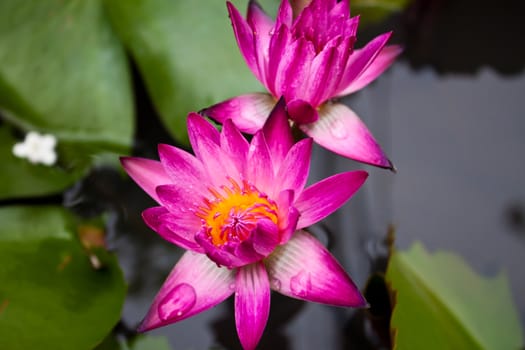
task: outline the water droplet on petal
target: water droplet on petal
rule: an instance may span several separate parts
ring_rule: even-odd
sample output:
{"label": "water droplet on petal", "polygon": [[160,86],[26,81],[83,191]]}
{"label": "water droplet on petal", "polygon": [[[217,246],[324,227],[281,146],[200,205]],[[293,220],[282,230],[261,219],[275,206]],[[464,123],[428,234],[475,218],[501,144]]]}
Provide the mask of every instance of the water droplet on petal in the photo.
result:
{"label": "water droplet on petal", "polygon": [[229,285],[229,287],[231,290],[235,290],[236,285],[233,283]]}
{"label": "water droplet on petal", "polygon": [[271,285],[272,289],[276,291],[280,291],[281,289],[281,282],[280,280],[276,278],[272,278],[271,281]]}
{"label": "water droplet on petal", "polygon": [[157,308],[159,318],[163,321],[176,319],[181,317],[193,307],[196,301],[196,296],[194,288],[190,285],[185,283],[182,283],[175,286],[160,302]]}
{"label": "water droplet on petal", "polygon": [[311,289],[311,278],[310,273],[303,270],[301,270],[297,275],[293,276],[290,280],[290,289],[293,294],[298,297],[303,298],[308,296]]}

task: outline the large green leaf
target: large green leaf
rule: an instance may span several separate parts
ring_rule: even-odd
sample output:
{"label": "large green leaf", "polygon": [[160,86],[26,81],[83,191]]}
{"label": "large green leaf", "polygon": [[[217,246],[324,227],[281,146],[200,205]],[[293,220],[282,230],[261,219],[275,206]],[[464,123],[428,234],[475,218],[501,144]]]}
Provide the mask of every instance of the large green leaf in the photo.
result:
{"label": "large green leaf", "polygon": [[54,134],[61,141],[69,141],[101,144],[111,148],[121,148],[130,146],[133,132],[133,107],[130,80],[125,53],[108,20],[101,0],[80,1],[74,0],[1,0],[0,5],[0,106],[6,119],[24,130],[39,130]]}
{"label": "large green leaf", "polygon": [[519,321],[506,276],[502,273],[493,278],[480,277],[456,255],[446,252],[428,253],[420,243],[416,243],[408,252],[394,252],[390,260],[386,277],[393,290],[395,304],[391,321],[394,349],[516,349],[524,345]]}
{"label": "large green leaf", "polygon": [[73,220],[64,209],[57,207],[5,207],[0,210],[0,292],[0,349],[18,350],[29,349],[91,349],[107,335],[119,319],[126,289],[121,271],[114,256],[102,250],[93,251],[103,267],[96,269],[91,265],[89,256],[79,242],[75,234]]}
{"label": "large green leaf", "polygon": [[[116,29],[131,52],[138,65],[154,103],[166,126],[179,141],[187,141],[186,128],[186,115],[192,111],[196,111],[230,97],[263,89],[248,69],[237,47],[227,11],[225,1],[163,0],[106,0],[108,11]],[[241,11],[245,12],[247,0],[232,1]]]}

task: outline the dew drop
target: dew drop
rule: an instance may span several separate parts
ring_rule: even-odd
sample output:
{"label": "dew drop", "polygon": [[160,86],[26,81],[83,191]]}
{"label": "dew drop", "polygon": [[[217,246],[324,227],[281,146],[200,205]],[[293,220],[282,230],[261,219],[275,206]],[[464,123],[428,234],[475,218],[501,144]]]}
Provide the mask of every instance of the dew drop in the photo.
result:
{"label": "dew drop", "polygon": [[160,302],[157,308],[159,318],[163,321],[176,319],[181,317],[195,305],[196,299],[195,289],[190,284],[182,283],[175,286]]}
{"label": "dew drop", "polygon": [[293,276],[290,280],[290,290],[295,296],[303,298],[308,296],[310,292],[311,288],[311,278],[310,273],[303,270],[301,270],[297,275]]}
{"label": "dew drop", "polygon": [[236,285],[233,283],[229,285],[229,287],[231,290],[235,290]]}

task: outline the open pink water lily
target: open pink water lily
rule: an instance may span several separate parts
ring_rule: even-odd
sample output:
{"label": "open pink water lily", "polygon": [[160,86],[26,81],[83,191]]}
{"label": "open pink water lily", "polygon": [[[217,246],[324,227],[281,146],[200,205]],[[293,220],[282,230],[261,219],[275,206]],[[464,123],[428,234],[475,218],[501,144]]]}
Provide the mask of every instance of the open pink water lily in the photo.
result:
{"label": "open pink water lily", "polygon": [[265,125],[249,143],[230,120],[226,120],[220,133],[208,122],[196,113],[188,115],[188,132],[195,156],[173,146],[159,145],[160,161],[131,157],[122,158],[122,165],[128,173],[160,206],[149,208],[143,212],[144,221],[163,238],[187,250],[171,272],[156,297],[139,330],[144,331],[180,321],[214,306],[235,293],[235,316],[238,335],[244,349],[254,349],[260,339],[268,319],[271,289],[294,298],[340,306],[362,307],[367,304],[355,285],[335,259],[319,241],[303,229],[332,213],[348,200],[366,180],[367,173],[363,171],[340,173],[305,188],[309,170],[312,140],[304,139],[294,144],[283,103],[278,103]]}
{"label": "open pink water lily", "polygon": [[250,69],[269,92],[242,95],[217,104],[201,112],[220,122],[230,118],[242,132],[253,133],[262,127],[277,99],[284,96],[290,119],[318,144],[338,154],[362,162],[392,170],[393,166],[361,119],[350,108],[332,100],[352,93],[364,87],[377,78],[394,60],[401,51],[399,46],[385,46],[392,33],[386,33],[378,36],[361,49],[354,49],[359,17],[351,18],[348,0],[314,0],[294,18],[289,0],[282,0],[275,23],[255,1],[250,1],[246,20],[231,3],[227,4],[235,35],[241,52]]}

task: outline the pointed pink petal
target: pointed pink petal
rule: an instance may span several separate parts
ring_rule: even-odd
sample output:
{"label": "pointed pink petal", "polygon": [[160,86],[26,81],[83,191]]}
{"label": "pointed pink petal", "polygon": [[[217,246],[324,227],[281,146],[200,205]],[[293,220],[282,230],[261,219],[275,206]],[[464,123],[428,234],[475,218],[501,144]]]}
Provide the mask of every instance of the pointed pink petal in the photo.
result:
{"label": "pointed pink petal", "polygon": [[290,189],[298,194],[302,192],[307,181],[310,167],[310,162],[312,146],[312,139],[308,138],[300,141],[291,148],[281,166],[278,170],[276,178],[276,183],[275,187],[277,190]]}
{"label": "pointed pink petal", "polygon": [[190,210],[194,210],[196,205],[201,203],[203,196],[199,193],[194,191],[192,188],[177,184],[170,184],[168,185],[161,185],[156,187],[156,192],[160,203],[170,212],[179,216],[186,215],[194,215]]}
{"label": "pointed pink petal", "polygon": [[188,134],[191,145],[195,154],[198,158],[202,160],[200,153],[200,145],[203,139],[208,140],[218,145],[220,143],[219,132],[212,124],[197,113],[191,112],[193,113],[188,114],[187,120],[188,130]]}
{"label": "pointed pink petal", "polygon": [[342,91],[338,93],[338,96],[344,96],[350,94],[363,88],[373,81],[385,71],[394,61],[397,57],[402,51],[402,47],[395,45],[385,46],[380,52],[369,66],[349,85]]}
{"label": "pointed pink petal", "polygon": [[166,172],[171,178],[173,183],[178,183],[186,186],[190,186],[197,190],[197,191],[204,192],[205,188],[201,180],[206,177],[202,164],[196,157],[182,150],[172,146],[164,144],[160,144],[158,147],[158,152],[163,166]]}
{"label": "pointed pink petal", "polygon": [[246,176],[245,172],[249,143],[236,127],[233,123],[231,119],[227,119],[223,125],[223,126],[220,138],[221,138],[221,147],[230,157],[235,164],[239,173],[244,177]]}
{"label": "pointed pink petal", "polygon": [[339,208],[359,189],[369,175],[364,171],[352,171],[334,175],[319,182],[309,187],[302,192],[294,205],[299,211],[301,215],[297,227],[299,229],[309,226],[321,220],[332,213]]}
{"label": "pointed pink petal", "polygon": [[275,176],[269,149],[263,133],[264,132],[260,131],[255,134],[249,147],[247,167],[247,178],[248,182],[256,186],[259,191],[264,192],[268,195],[268,190],[273,188],[272,184]]}
{"label": "pointed pink petal", "polygon": [[236,8],[234,5],[227,1],[227,6],[236,39],[241,53],[251,71],[252,71],[259,81],[263,82],[264,77],[260,75],[256,57],[254,36],[253,34],[253,30]]}
{"label": "pointed pink petal", "polygon": [[310,65],[315,55],[315,49],[312,43],[303,37],[299,38],[287,45],[286,49],[280,60],[275,79],[275,89],[278,97],[284,95],[288,101],[302,97],[307,86]]}
{"label": "pointed pink petal", "polygon": [[252,29],[255,47],[255,56],[259,71],[259,79],[264,86],[268,87],[267,73],[268,69],[270,40],[272,36],[274,21],[265,13],[257,2],[253,0],[249,2],[247,14],[247,22]]}
{"label": "pointed pink petal", "polygon": [[310,103],[300,99],[295,99],[287,102],[287,110],[291,120],[292,120],[299,124],[305,124],[312,123],[318,120],[318,113],[316,109]]}
{"label": "pointed pink petal", "polygon": [[286,112],[286,105],[284,100],[282,97],[275,106],[263,127],[263,132],[266,140],[267,140],[272,160],[276,169],[279,169],[281,163],[292,146],[293,144],[293,138],[291,129],[288,120],[288,116]]}
{"label": "pointed pink petal", "polygon": [[276,18],[276,23],[275,27],[279,27],[282,24],[286,25],[287,27],[291,27],[292,23],[292,17],[293,15],[292,8],[289,1],[281,1],[281,3],[278,10]]}
{"label": "pointed pink petal", "polygon": [[365,125],[361,120],[351,109],[340,103],[324,104],[319,113],[320,116],[318,121],[314,123],[301,125],[300,128],[317,143],[325,148],[345,157],[376,166],[384,168],[393,169],[393,165],[386,156],[379,145]]}
{"label": "pointed pink petal", "polygon": [[295,196],[294,191],[290,190],[284,190],[279,193],[277,197],[277,206],[279,209],[278,216],[279,224],[279,228],[281,236],[280,239],[279,244],[283,244],[287,242],[295,231],[297,226],[298,221],[300,214],[296,208],[292,206],[294,201]]}
{"label": "pointed pink petal", "polygon": [[[285,53],[287,48],[290,44],[292,37],[288,26],[283,24],[276,26],[276,29],[270,40],[269,47],[269,52],[268,67],[266,75],[267,88],[272,95],[277,96],[279,95],[278,91],[282,91],[282,88],[277,89],[276,85],[276,77],[282,58]],[[283,1],[282,4],[289,4],[288,1]]]}
{"label": "pointed pink petal", "polygon": [[155,298],[145,318],[137,330],[141,332],[156,328],[182,320],[208,309],[222,302],[232,294],[235,279],[234,272],[225,268],[220,268],[204,255],[191,252],[186,252],[177,263]]}
{"label": "pointed pink petal", "polygon": [[223,124],[227,119],[231,119],[239,130],[246,133],[253,134],[262,128],[271,111],[275,104],[275,100],[271,95],[264,93],[255,93],[238,96],[233,98],[219,103],[201,111],[201,113]]}
{"label": "pointed pink petal", "polygon": [[392,33],[388,32],[378,36],[371,41],[364,47],[362,49],[356,50],[351,54],[347,62],[345,70],[338,89],[335,95],[338,96],[342,96],[342,91],[344,91],[369,67],[386,44]]}
{"label": "pointed pink petal", "polygon": [[155,190],[157,186],[172,183],[171,178],[167,175],[161,162],[148,159],[132,157],[121,157],[120,160],[123,167],[131,178],[151,197],[160,203],[159,199]]}
{"label": "pointed pink petal", "polygon": [[229,182],[228,176],[239,182],[241,180],[240,175],[234,160],[220,147],[220,137],[216,129],[201,116],[194,114],[192,118],[188,118],[190,141],[197,156],[201,162],[209,180],[214,186],[220,186]]}
{"label": "pointed pink petal", "polygon": [[270,306],[270,287],[268,277],[264,265],[261,262],[243,267],[238,270],[236,278],[235,307],[235,316],[236,326],[240,341],[244,350],[251,350],[255,349],[262,335],[268,319]]}
{"label": "pointed pink petal", "polygon": [[341,266],[325,247],[315,238],[305,231],[297,231],[285,245],[277,247],[273,254],[264,261],[266,265],[272,289],[288,296],[299,299],[338,306],[357,307],[364,307],[367,303],[356,286]]}
{"label": "pointed pink petal", "polygon": [[147,225],[160,235],[164,239],[169,242],[185,249],[196,251],[200,253],[204,253],[204,250],[196,242],[194,238],[195,235],[201,226],[199,218],[192,214],[175,217],[172,213],[168,212],[166,208],[162,207],[151,207],[142,212],[142,216]]}
{"label": "pointed pink petal", "polygon": [[251,27],[253,35],[254,50],[255,58],[259,71],[257,76],[261,83],[266,87],[268,87],[267,79],[267,75],[269,56],[269,49],[272,29],[274,22],[270,17],[266,15],[260,6],[256,1],[250,1],[248,5],[247,18],[247,24]]}

